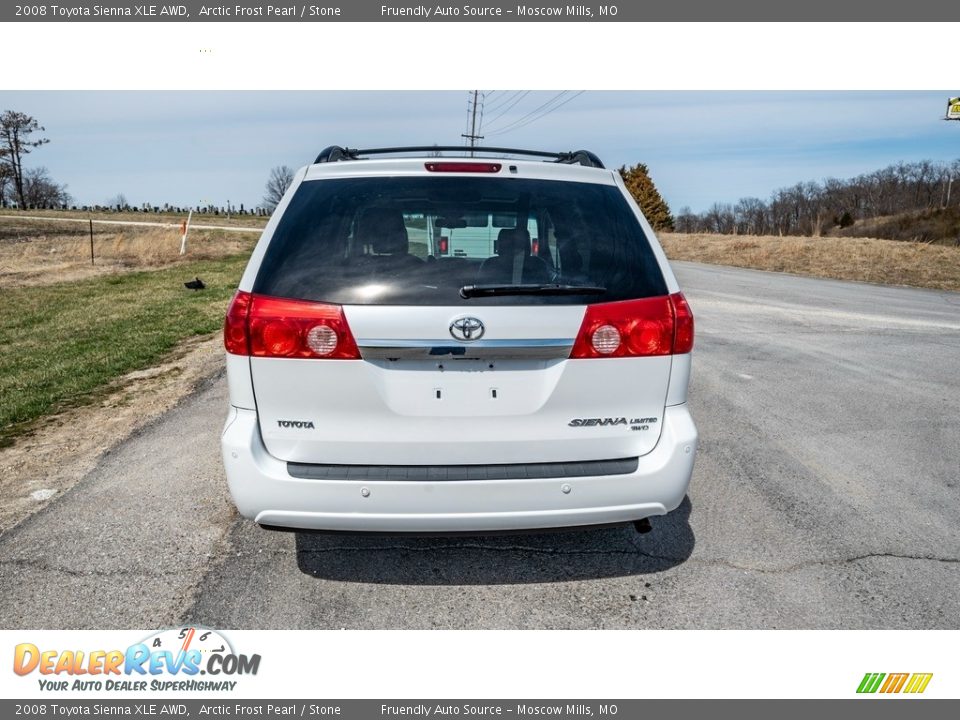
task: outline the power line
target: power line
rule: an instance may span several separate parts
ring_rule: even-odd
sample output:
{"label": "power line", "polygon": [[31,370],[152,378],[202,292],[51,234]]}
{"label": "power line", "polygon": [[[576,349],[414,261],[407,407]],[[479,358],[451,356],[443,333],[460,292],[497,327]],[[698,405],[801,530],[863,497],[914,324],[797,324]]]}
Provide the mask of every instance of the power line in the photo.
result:
{"label": "power line", "polygon": [[[496,129],[488,132],[492,135],[502,134],[519,128],[545,116],[575,97],[575,95],[568,99],[551,108],[550,106],[559,100],[570,91],[562,91],[522,117]],[[535,114],[542,112],[539,116]]]}
{"label": "power line", "polygon": [[503,96],[492,103],[489,109],[491,112],[502,107],[513,99],[520,95],[522,91],[518,91],[508,92]]}
{"label": "power line", "polygon": [[489,134],[494,135],[501,135],[524,127],[554,112],[574,99],[586,91],[579,91],[556,105],[537,116],[531,118],[524,123],[516,124],[512,127],[508,126],[500,130]]}
{"label": "power line", "polygon": [[531,92],[532,91],[518,91],[515,95],[515,99],[508,104],[502,111],[490,120],[490,123],[494,123],[505,114]]}
{"label": "power line", "polygon": [[552,113],[584,93],[586,91],[579,91],[573,95],[536,117],[532,118],[526,122],[509,129],[510,130],[502,130],[495,134],[501,134],[522,128]]}
{"label": "power line", "polygon": [[510,101],[504,105],[499,106],[499,111],[495,116],[490,119],[489,123],[494,124],[508,113],[527,97],[532,92],[528,90],[526,91],[518,91]]}
{"label": "power line", "polygon": [[561,97],[567,93],[567,91],[562,91],[548,100],[521,117],[517,119],[507,122],[507,124],[493,130],[493,132],[500,132],[513,126],[525,120],[555,102]]}

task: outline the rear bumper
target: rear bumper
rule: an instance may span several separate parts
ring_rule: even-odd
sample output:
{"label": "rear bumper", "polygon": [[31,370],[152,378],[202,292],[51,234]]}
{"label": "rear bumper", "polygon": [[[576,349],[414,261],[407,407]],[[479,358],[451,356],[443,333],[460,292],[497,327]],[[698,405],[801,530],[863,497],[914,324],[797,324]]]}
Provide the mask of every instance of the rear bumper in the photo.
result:
{"label": "rear bumper", "polygon": [[559,478],[438,481],[380,480],[328,480],[295,478],[289,474],[286,463],[268,454],[261,440],[256,411],[231,408],[222,437],[222,453],[230,492],[241,514],[264,525],[304,529],[379,532],[477,532],[610,524],[664,514],[678,507],[685,496],[693,468],[698,435],[686,405],[666,407],[659,442],[651,452],[639,458],[637,471],[630,474]]}

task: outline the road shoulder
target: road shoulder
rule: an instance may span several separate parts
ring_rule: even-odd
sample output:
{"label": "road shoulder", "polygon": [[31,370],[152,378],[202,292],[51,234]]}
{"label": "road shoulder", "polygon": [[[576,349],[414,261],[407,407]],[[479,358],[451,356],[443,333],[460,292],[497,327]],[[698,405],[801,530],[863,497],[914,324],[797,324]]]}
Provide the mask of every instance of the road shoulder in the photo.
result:
{"label": "road shoulder", "polygon": [[18,438],[12,446],[0,450],[0,536],[62,495],[96,467],[97,463],[123,441],[140,432],[183,400],[223,373],[223,354],[220,336],[213,336],[193,337],[183,342],[165,360],[154,367],[129,373],[114,383],[97,403],[67,410],[42,419],[34,431]]}

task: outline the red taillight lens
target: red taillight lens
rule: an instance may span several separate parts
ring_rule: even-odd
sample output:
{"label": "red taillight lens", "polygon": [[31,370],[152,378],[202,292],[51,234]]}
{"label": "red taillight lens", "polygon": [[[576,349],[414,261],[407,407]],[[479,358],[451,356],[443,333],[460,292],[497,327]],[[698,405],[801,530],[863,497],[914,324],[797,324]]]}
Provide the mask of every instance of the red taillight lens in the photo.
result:
{"label": "red taillight lens", "polygon": [[439,254],[447,254],[449,251],[449,238],[446,236],[441,236],[439,243]]}
{"label": "red taillight lens", "polygon": [[588,305],[586,312],[570,358],[636,357],[665,355],[689,352],[693,342],[693,316],[682,294],[678,293],[670,296]]}
{"label": "red taillight lens", "polygon": [[503,165],[499,163],[455,162],[427,162],[425,165],[426,170],[432,172],[471,173],[499,173]]}
{"label": "red taillight lens", "polygon": [[341,306],[328,304],[252,295],[248,293],[238,293],[228,312],[225,330],[225,344],[229,352],[260,357],[281,357],[321,359],[360,359],[358,348],[347,323]]}
{"label": "red taillight lens", "polygon": [[670,298],[673,306],[675,319],[674,354],[690,353],[694,344],[694,317],[687,301],[682,293],[674,293]]}
{"label": "red taillight lens", "polygon": [[249,355],[249,345],[247,331],[247,321],[252,295],[246,292],[238,291],[231,302],[227,312],[224,328],[224,344],[227,352],[239,355]]}

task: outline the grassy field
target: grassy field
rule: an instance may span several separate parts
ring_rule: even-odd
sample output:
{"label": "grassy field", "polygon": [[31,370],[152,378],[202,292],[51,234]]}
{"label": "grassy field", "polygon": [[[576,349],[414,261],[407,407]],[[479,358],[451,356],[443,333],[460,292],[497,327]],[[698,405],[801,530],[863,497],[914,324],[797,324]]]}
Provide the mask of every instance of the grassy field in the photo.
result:
{"label": "grassy field", "polygon": [[[92,212],[61,210],[30,210],[0,209],[0,215],[12,217],[23,216],[58,218],[65,218],[121,221],[172,223],[178,225],[187,219],[188,213],[127,211],[121,212]],[[200,213],[194,212],[191,223],[213,225],[263,228],[270,217],[231,214],[229,218],[224,214]]]}
{"label": "grassy field", "polygon": [[826,238],[660,233],[659,237],[669,258],[839,279],[960,291],[960,248],[921,243],[863,238]]}
{"label": "grassy field", "polygon": [[[124,373],[154,365],[187,337],[215,332],[222,326],[223,315],[248,257],[248,252],[217,259],[193,260],[162,269],[107,275],[69,282],[5,289],[0,307],[0,441],[0,446],[10,443],[16,435],[29,429],[39,418],[61,408],[87,403]],[[208,287],[203,291],[189,291],[182,284],[198,275]]]}
{"label": "grassy field", "polygon": [[257,234],[214,230],[192,230],[188,238],[186,255],[180,256],[180,232],[169,228],[94,225],[94,263],[90,259],[89,226],[81,224],[3,218],[0,222],[0,287],[7,288],[54,283],[150,268],[181,265],[203,259],[214,259],[250,251],[257,240]]}

